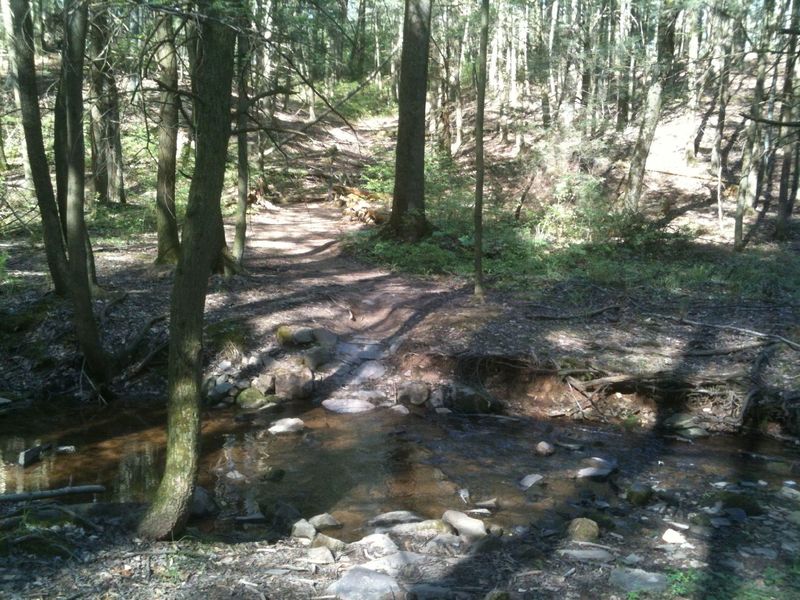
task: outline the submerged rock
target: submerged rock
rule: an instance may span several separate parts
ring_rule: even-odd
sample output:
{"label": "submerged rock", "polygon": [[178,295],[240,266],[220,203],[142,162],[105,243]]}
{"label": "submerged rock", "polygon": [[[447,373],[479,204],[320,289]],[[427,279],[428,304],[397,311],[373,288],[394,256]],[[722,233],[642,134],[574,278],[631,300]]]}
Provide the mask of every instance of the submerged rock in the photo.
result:
{"label": "submerged rock", "polygon": [[410,523],[423,521],[423,518],[419,515],[410,511],[400,510],[383,513],[369,520],[367,525],[374,527],[385,527],[403,523]]}
{"label": "submerged rock", "polygon": [[201,486],[196,486],[191,499],[190,512],[191,516],[197,518],[201,518],[215,515],[219,513],[219,507],[212,496],[206,489]]}
{"label": "submerged rock", "polygon": [[323,401],[322,406],[329,411],[340,414],[352,414],[370,411],[374,409],[375,405],[366,400],[358,398],[331,398]]}
{"label": "submerged rock", "polygon": [[361,383],[381,378],[385,375],[387,369],[381,362],[374,360],[369,360],[361,365],[357,370],[353,378],[353,383]]}
{"label": "submerged rock", "polygon": [[314,341],[324,347],[330,348],[335,347],[338,341],[338,335],[324,328],[315,328],[313,331],[313,335]]}
{"label": "submerged rock", "polygon": [[424,382],[409,382],[401,385],[398,391],[398,401],[402,403],[410,404],[418,406],[423,404],[428,400],[430,393],[429,386]]}
{"label": "submerged rock", "polygon": [[303,362],[307,368],[315,372],[318,368],[332,360],[333,356],[328,348],[321,346],[317,346],[306,351],[303,357]]}
{"label": "submerged rock", "polygon": [[649,485],[637,482],[632,484],[628,489],[626,495],[628,501],[635,506],[644,506],[649,502],[653,495],[653,490]]}
{"label": "submerged rock", "polygon": [[283,418],[285,419],[280,419],[274,422],[268,430],[270,434],[276,435],[302,432],[305,427],[304,422],[298,418]]}
{"label": "submerged rock", "polygon": [[432,519],[416,522],[396,524],[388,530],[393,534],[399,536],[426,536],[435,535],[441,533],[450,533],[453,531],[449,525],[440,519]]}
{"label": "submerged rock", "polygon": [[450,406],[454,411],[462,413],[490,413],[494,411],[495,405],[493,400],[490,395],[465,385],[457,384],[453,384],[450,389],[450,396],[449,400]]}
{"label": "submerged rock", "polygon": [[546,441],[540,441],[535,448],[536,453],[542,456],[549,456],[555,453],[555,447],[550,443]]}
{"label": "submerged rock", "polygon": [[524,490],[528,489],[542,480],[543,480],[543,476],[539,474],[529,474],[522,478],[519,483],[520,487]]}

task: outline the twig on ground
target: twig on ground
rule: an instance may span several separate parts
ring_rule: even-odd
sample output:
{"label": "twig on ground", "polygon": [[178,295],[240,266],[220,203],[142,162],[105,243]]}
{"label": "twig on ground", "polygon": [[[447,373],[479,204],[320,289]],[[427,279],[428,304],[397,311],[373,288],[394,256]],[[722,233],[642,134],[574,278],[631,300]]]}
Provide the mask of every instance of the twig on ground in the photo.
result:
{"label": "twig on ground", "polygon": [[68,495],[103,493],[107,490],[103,485],[84,485],[82,486],[73,486],[48,490],[35,491],[20,493],[0,495],[0,503],[5,502],[16,502],[51,498]]}

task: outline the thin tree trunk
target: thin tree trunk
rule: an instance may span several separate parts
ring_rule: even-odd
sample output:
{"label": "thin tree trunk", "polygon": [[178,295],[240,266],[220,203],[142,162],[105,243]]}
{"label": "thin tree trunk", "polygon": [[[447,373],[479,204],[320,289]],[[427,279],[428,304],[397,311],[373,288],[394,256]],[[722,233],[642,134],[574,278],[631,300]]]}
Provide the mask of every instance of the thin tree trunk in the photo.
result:
{"label": "thin tree trunk", "polygon": [[85,171],[85,155],[83,121],[83,69],[88,13],[88,5],[77,0],[68,0],[65,4],[65,37],[63,59],[63,95],[66,126],[65,153],[67,166],[66,215],[66,233],[70,272],[70,285],[74,308],[76,333],[90,373],[102,383],[109,379],[111,368],[110,358],[103,349],[93,312],[87,246],[88,239],[84,218]]}
{"label": "thin tree trunk", "polygon": [[57,294],[62,296],[68,293],[68,271],[61,222],[51,179],[44,145],[33,50],[33,29],[28,0],[11,0],[10,8],[13,13],[13,40],[14,72],[19,83],[23,126],[25,137],[25,145],[30,161],[33,184],[42,221],[45,252],[49,269]]}
{"label": "thin tree trunk", "polygon": [[150,509],[138,527],[140,534],[150,539],[168,539],[180,532],[187,520],[197,474],[199,455],[203,315],[209,275],[219,251],[217,224],[221,221],[220,199],[224,180],[225,161],[219,159],[226,155],[230,132],[230,105],[235,35],[231,29],[220,22],[222,16],[217,3],[205,2],[201,6],[208,18],[201,18],[198,47],[199,56],[193,67],[192,87],[195,99],[194,112],[197,128],[196,167],[190,188],[184,234],[172,292],[170,325],[168,403],[168,435],[165,471]]}
{"label": "thin tree trunk", "polygon": [[177,263],[180,245],[175,204],[177,141],[179,125],[179,112],[177,56],[174,43],[171,17],[164,16],[158,26],[157,38],[159,43],[157,58],[163,90],[161,94],[156,199],[156,221],[158,242],[156,264]]}
{"label": "thin tree trunk", "polygon": [[482,260],[483,250],[483,208],[484,174],[484,114],[487,71],[486,67],[487,55],[489,20],[489,0],[482,0],[480,17],[481,21],[479,54],[478,56],[476,122],[475,127],[476,155],[476,180],[474,214],[474,260],[475,280],[474,293],[479,300],[484,301],[485,297]]}
{"label": "thin tree trunk", "polygon": [[[8,71],[11,76],[10,77],[15,107],[18,111],[22,111],[22,99],[18,81],[16,75],[14,48],[17,44],[15,39],[10,39],[10,34],[13,30],[12,17],[12,9],[10,4],[10,0],[0,0],[0,9],[3,19],[4,45],[8,50],[9,67]],[[22,162],[26,185],[26,187],[30,187],[34,186],[32,171],[27,154],[27,147],[23,144],[19,149]],[[34,53],[33,38],[30,42],[30,50],[32,56]]]}
{"label": "thin tree trunk", "polygon": [[247,128],[248,121],[247,112],[249,103],[248,98],[248,80],[250,73],[249,65],[250,61],[250,44],[247,31],[240,31],[237,38],[238,55],[237,56],[238,68],[237,141],[238,188],[235,233],[232,251],[233,258],[240,267],[242,263],[246,238],[247,215],[249,182],[248,147]]}

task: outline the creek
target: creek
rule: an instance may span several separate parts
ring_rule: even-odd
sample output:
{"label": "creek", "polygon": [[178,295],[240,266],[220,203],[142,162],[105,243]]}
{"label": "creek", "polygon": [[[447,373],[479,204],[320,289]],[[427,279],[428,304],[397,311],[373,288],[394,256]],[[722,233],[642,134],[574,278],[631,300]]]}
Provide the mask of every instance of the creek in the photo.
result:
{"label": "creek", "polygon": [[[402,415],[384,408],[353,415],[334,414],[308,403],[295,403],[278,414],[248,413],[231,408],[205,412],[199,484],[211,491],[223,509],[210,528],[219,530],[248,528],[257,532],[259,525],[237,523],[235,517],[269,512],[279,501],[293,505],[305,518],[328,511],[345,526],[336,536],[350,542],[369,532],[366,521],[384,511],[411,510],[427,518],[438,518],[448,509],[467,510],[479,502],[497,497],[500,509],[489,519],[507,531],[539,521],[544,528],[549,518],[578,506],[612,510],[622,502],[619,491],[632,482],[643,482],[659,490],[696,495],[713,491],[712,483],[726,481],[773,488],[796,476],[800,455],[798,448],[770,439],[718,435],[688,442],[640,429],[631,430],[583,422],[486,416],[480,417]],[[108,493],[92,498],[74,498],[79,501],[147,502],[159,482],[166,440],[163,410],[112,407],[75,409],[58,413],[35,407],[6,414],[0,421],[0,493],[24,492],[72,485],[103,484]],[[592,481],[573,477],[591,456],[617,462],[619,472],[608,481]],[[75,447],[75,453],[45,455],[41,461],[24,469],[16,463],[19,452],[40,443]],[[304,433],[274,436],[266,432],[271,420],[288,416],[301,417],[306,427]],[[557,444],[553,456],[539,456],[534,446],[543,439]],[[536,473],[544,477],[525,491],[519,484],[524,476]]]}

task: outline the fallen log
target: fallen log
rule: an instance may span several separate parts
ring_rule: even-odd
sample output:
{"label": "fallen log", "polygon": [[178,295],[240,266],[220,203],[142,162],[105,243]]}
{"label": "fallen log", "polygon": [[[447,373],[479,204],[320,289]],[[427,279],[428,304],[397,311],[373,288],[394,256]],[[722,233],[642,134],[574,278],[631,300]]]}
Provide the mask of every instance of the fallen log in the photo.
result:
{"label": "fallen log", "polygon": [[0,495],[0,503],[7,502],[17,502],[51,498],[69,495],[100,493],[104,493],[106,490],[105,486],[99,485],[84,485],[82,486],[73,486],[48,490],[36,491],[12,494],[4,494]]}

